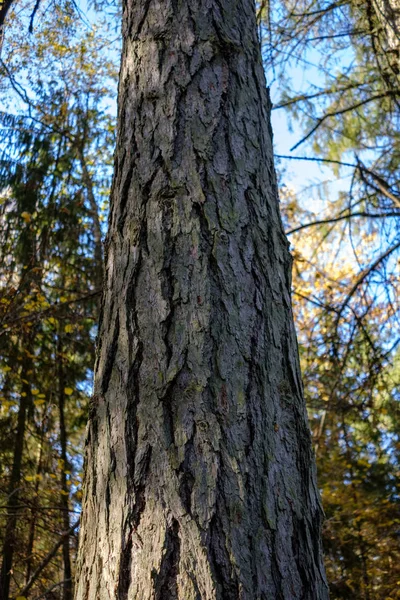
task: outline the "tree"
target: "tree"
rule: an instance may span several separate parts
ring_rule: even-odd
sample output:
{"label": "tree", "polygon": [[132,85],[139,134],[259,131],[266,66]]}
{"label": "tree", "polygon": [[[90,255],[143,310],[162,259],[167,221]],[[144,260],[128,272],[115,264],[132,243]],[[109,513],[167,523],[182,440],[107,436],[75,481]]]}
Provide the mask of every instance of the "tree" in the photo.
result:
{"label": "tree", "polygon": [[[276,110],[287,110],[303,128],[290,156],[281,157],[282,180],[287,180],[288,158],[302,161],[306,169],[315,160],[325,167],[323,175],[342,187],[341,193],[332,195],[327,184],[318,186],[320,211],[317,216],[310,211],[310,188],[283,202],[287,209],[286,227],[295,250],[294,288],[295,316],[302,348],[302,366],[308,408],[318,456],[319,481],[326,517],[323,536],[327,572],[332,600],[358,597],[364,600],[384,600],[397,597],[399,574],[396,558],[399,520],[399,434],[398,417],[399,387],[398,353],[399,333],[399,279],[397,266],[400,244],[398,221],[400,214],[399,173],[399,36],[399,10],[394,2],[344,0],[340,2],[283,0],[276,4],[265,3],[259,17],[269,23],[265,31],[265,54],[279,83]],[[332,166],[333,175],[327,174],[326,166]],[[294,88],[302,80],[302,90]]]}
{"label": "tree", "polygon": [[232,599],[281,598],[326,599],[328,595],[321,558],[320,535],[321,516],[307,418],[304,405],[290,301],[290,256],[280,220],[269,121],[269,107],[252,0],[134,2],[125,3],[123,27],[124,44],[120,79],[119,126],[107,246],[105,286],[101,312],[95,386],[87,435],[86,471],[76,598]]}
{"label": "tree", "polygon": [[[399,425],[398,394],[399,382],[398,351],[390,361],[392,339],[388,333],[386,320],[394,309],[383,295],[374,298],[374,289],[360,287],[355,293],[354,307],[358,310],[359,319],[347,317],[337,324],[338,311],[345,297],[359,276],[359,265],[348,250],[347,236],[340,223],[321,223],[308,228],[307,236],[299,224],[317,221],[316,216],[303,209],[287,189],[285,194],[281,194],[284,218],[295,232],[290,238],[294,243],[293,293],[295,318],[301,351],[301,362],[305,393],[317,456],[318,482],[326,517],[323,529],[323,545],[331,599],[393,600],[399,596],[400,563],[398,559],[399,503]],[[369,226],[371,218],[358,227],[353,226],[352,238],[360,258],[370,253],[371,238],[379,233]],[[396,274],[389,265],[387,275],[396,287]],[[333,351],[342,345],[344,354]],[[329,217],[329,206],[325,211]]]}

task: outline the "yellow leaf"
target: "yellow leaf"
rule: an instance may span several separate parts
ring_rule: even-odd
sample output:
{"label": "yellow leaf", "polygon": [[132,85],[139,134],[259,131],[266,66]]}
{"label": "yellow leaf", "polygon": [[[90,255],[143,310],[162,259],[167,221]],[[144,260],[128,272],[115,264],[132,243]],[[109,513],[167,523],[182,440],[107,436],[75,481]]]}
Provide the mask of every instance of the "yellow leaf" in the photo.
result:
{"label": "yellow leaf", "polygon": [[68,387],[64,388],[64,393],[68,396],[72,395],[74,391],[72,388]]}
{"label": "yellow leaf", "polygon": [[60,491],[61,494],[66,496],[70,494],[68,493],[70,492],[63,490]]}
{"label": "yellow leaf", "polygon": [[36,396],[37,395],[39,394],[39,390],[37,389],[32,389],[31,391],[32,395]]}
{"label": "yellow leaf", "polygon": [[64,331],[67,333],[71,333],[73,330],[73,326],[70,324],[69,324],[64,327]]}
{"label": "yellow leaf", "polygon": [[31,221],[31,217],[30,213],[29,213],[25,211],[21,213],[21,217],[25,220],[26,223],[29,223]]}

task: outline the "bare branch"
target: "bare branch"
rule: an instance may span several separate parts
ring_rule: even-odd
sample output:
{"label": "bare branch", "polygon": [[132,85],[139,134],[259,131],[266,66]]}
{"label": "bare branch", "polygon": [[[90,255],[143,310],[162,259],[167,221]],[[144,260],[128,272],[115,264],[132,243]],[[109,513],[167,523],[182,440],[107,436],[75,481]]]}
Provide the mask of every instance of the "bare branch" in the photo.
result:
{"label": "bare branch", "polygon": [[41,1],[42,0],[36,0],[34,8],[31,15],[29,27],[29,33],[32,33],[33,31],[33,25],[34,19],[40,5]]}
{"label": "bare branch", "polygon": [[[318,162],[343,166],[359,170],[360,174],[364,173],[370,175],[374,180],[379,190],[396,205],[396,207],[400,208],[400,198],[390,190],[390,185],[379,175],[365,166],[357,156],[357,164],[349,163],[337,160],[314,157],[302,157],[286,155],[281,155],[275,154],[275,158],[295,160],[301,160],[313,162]],[[363,181],[377,192],[376,187],[371,184],[368,180],[362,177]]]}
{"label": "bare branch", "polygon": [[314,99],[322,96],[344,92],[352,89],[357,88],[364,86],[369,82],[364,81],[362,82],[355,82],[348,85],[342,88],[335,88],[325,89],[320,91],[313,94],[304,94],[291,98],[287,101],[273,106],[271,110],[275,110],[287,107],[293,104],[301,101]]}
{"label": "bare branch", "polygon": [[58,587],[62,586],[67,583],[70,583],[71,580],[69,578],[68,580],[64,580],[56,583],[57,584],[54,584],[49,588],[42,594],[41,595],[36,597],[34,600],[41,600],[41,599],[46,597],[49,592],[50,594],[50,592]]}
{"label": "bare branch", "polygon": [[338,314],[338,320],[342,313],[347,306],[354,294],[358,288],[365,280],[381,263],[400,247],[400,241],[395,244],[395,245],[390,247],[383,253],[368,267],[362,271],[356,282],[351,289],[346,298],[339,309]]}
{"label": "bare branch", "polygon": [[79,526],[80,520],[78,519],[72,527],[67,531],[62,533],[58,541],[50,552],[46,556],[41,562],[38,566],[25,586],[18,592],[18,596],[25,596],[29,591],[42,571],[49,563],[56,554],[59,549],[63,543],[64,538],[71,535],[77,528]]}
{"label": "bare branch", "polygon": [[326,224],[338,222],[343,220],[348,219],[355,217],[381,218],[390,217],[400,217],[400,212],[378,213],[357,212],[333,218],[318,220],[313,221],[297,227],[286,232],[286,236],[291,234],[310,227],[322,224]]}
{"label": "bare branch", "polygon": [[298,142],[290,149],[292,151],[296,149],[301,145],[308,139],[310,138],[326,119],[347,113],[369,103],[382,98],[390,96],[398,96],[400,93],[400,89],[395,89],[393,90],[387,90],[384,92],[375,96],[372,96],[361,101],[357,103],[336,111],[332,111],[327,113],[318,119],[316,125]]}

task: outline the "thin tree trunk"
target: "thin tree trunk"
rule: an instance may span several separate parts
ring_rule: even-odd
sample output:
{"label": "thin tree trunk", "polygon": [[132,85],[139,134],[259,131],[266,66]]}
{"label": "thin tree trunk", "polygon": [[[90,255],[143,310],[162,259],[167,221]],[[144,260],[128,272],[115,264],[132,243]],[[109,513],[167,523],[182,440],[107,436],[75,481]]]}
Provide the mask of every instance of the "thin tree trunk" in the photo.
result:
{"label": "thin tree trunk", "polygon": [[33,558],[33,553],[35,537],[37,515],[37,511],[39,504],[40,477],[42,470],[43,444],[44,439],[46,415],[44,414],[41,426],[41,432],[39,450],[36,473],[34,492],[34,497],[32,502],[31,515],[31,520],[29,528],[29,532],[27,550],[26,555],[27,557],[25,579],[25,585],[29,580],[31,575]]}
{"label": "thin tree trunk", "polygon": [[83,152],[79,147],[78,151],[82,172],[82,177],[85,187],[90,207],[92,231],[94,244],[94,263],[95,275],[94,280],[97,290],[101,289],[103,278],[103,256],[102,239],[101,226],[99,216],[99,210],[94,193],[92,180],[87,167],[85,157]]}
{"label": "thin tree trunk", "polygon": [[126,0],[124,6],[124,41],[119,96],[119,127],[106,259],[106,286],[101,314],[95,388],[87,437],[86,474],[76,592],[76,600],[295,600],[325,600],[328,596],[321,556],[320,533],[321,514],[308,423],[303,397],[290,299],[291,260],[279,213],[269,117],[270,109],[257,36],[253,0]]}
{"label": "thin tree trunk", "polygon": [[[16,531],[18,519],[18,509],[20,493],[21,476],[21,472],[27,414],[28,408],[32,402],[31,389],[28,383],[23,382],[18,413],[16,434],[14,444],[13,461],[8,490],[7,509],[6,526],[2,554],[2,563],[0,577],[0,600],[8,600],[9,596],[14,553],[16,542]],[[31,362],[28,358],[21,375],[21,379],[27,381],[27,373],[31,368]],[[26,347],[29,352],[32,348],[29,342]]]}
{"label": "thin tree trunk", "polygon": [[[64,389],[66,385],[63,363],[63,350],[60,332],[58,336],[57,347],[58,395],[59,420],[60,424],[60,441],[62,468],[61,469],[61,488],[60,505],[63,509],[62,512],[63,530],[67,532],[70,530],[69,507],[69,492],[66,472],[68,463],[67,446],[67,433],[65,421],[65,394]],[[63,600],[72,600],[72,573],[70,551],[70,539],[69,535],[64,535],[62,547],[64,571]]]}

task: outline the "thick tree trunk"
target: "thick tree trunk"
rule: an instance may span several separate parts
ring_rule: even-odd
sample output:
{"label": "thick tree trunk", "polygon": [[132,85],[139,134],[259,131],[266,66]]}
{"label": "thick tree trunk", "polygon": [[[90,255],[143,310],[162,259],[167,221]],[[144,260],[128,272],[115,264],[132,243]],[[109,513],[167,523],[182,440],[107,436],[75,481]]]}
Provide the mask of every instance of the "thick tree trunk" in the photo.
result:
{"label": "thick tree trunk", "polygon": [[307,418],[303,398],[289,293],[291,261],[279,214],[269,119],[269,105],[257,37],[253,0],[126,0],[124,8],[124,44],[120,82],[119,129],[106,259],[106,287],[103,299],[93,402],[87,438],[86,475],[76,592],[76,600],[151,600],[326,599],[328,595],[321,558],[320,533],[321,515]]}

